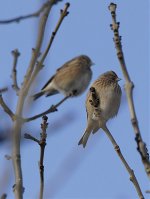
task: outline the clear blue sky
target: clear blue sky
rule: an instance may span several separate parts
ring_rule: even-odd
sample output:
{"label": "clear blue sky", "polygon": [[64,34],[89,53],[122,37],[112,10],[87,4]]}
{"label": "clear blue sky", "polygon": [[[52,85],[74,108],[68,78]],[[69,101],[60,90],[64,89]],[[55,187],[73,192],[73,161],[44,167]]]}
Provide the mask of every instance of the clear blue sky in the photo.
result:
{"label": "clear blue sky", "polygon": [[[133,185],[129,180],[129,176],[124,167],[123,167],[110,142],[101,130],[90,138],[86,149],[80,148],[77,144],[86,126],[86,116],[85,105],[84,105],[87,91],[81,96],[67,101],[60,107],[58,112],[48,115],[49,121],[48,136],[45,155],[45,199],[53,198],[56,199],[138,199],[137,194]],[[144,193],[148,188],[149,183],[139,156],[136,149],[136,144],[134,140],[134,135],[130,120],[128,106],[125,95],[124,88],[124,79],[117,59],[113,41],[113,33],[110,29],[111,17],[107,7],[111,1],[107,0],[70,0],[71,5],[69,9],[70,14],[65,19],[56,37],[50,52],[45,62],[45,67],[38,76],[35,90],[39,91],[43,85],[55,71],[59,67],[66,61],[78,55],[83,54],[90,56],[94,63],[92,83],[101,73],[110,70],[114,70],[122,80],[120,83],[123,93],[121,106],[118,116],[108,123],[108,127],[114,136],[131,168],[134,170],[146,199],[149,196]],[[135,84],[134,95],[135,106],[143,139],[149,144],[149,94],[149,76],[150,76],[148,55],[149,39],[148,35],[149,25],[148,13],[149,11],[149,0],[115,0],[118,6],[117,11],[117,19],[120,23],[120,34],[122,37],[122,44],[128,70],[132,80]],[[31,48],[35,46],[35,39],[37,35],[38,18],[23,21],[18,24],[0,25],[0,36],[1,40],[0,51],[0,64],[1,68],[0,83],[1,87],[9,85],[9,93],[4,94],[4,98],[11,108],[15,110],[16,102],[16,98],[14,93],[11,88],[11,81],[10,76],[12,65],[12,60],[11,50],[18,48],[21,53],[21,57],[19,58],[18,69],[19,83],[21,83],[29,62],[31,55]],[[29,199],[37,198],[39,187],[39,173],[38,169],[39,151],[37,144],[25,140],[22,145],[22,165],[25,189],[24,198]],[[0,8],[0,19],[5,19],[30,13],[37,10],[41,5],[42,1],[30,0],[31,1],[7,0],[2,0]],[[11,188],[14,182],[13,176],[12,163],[5,160],[4,155],[11,152],[7,144],[1,145],[0,162],[0,195],[5,191],[8,195],[8,199],[12,199],[13,195]],[[26,116],[33,115],[47,109],[51,105],[59,101],[64,96],[59,95],[49,98],[44,97],[35,102],[25,113]],[[67,1],[63,1],[53,8],[48,21],[43,48],[44,49],[53,29],[59,17],[59,11]],[[37,136],[40,131],[40,126],[41,118],[24,126],[22,133],[30,132]],[[11,120],[4,114],[2,114],[0,124],[2,128],[11,126]],[[7,180],[7,176],[5,172],[12,175],[12,180]],[[5,182],[9,182],[8,186],[4,186]]]}

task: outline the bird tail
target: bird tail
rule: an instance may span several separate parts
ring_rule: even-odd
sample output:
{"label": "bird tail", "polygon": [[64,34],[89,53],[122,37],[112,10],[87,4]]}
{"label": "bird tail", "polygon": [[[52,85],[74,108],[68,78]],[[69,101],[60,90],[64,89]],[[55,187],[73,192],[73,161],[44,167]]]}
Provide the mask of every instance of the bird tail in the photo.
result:
{"label": "bird tail", "polygon": [[33,97],[33,100],[35,100],[42,96],[42,95],[46,92],[42,91],[38,93],[37,93],[31,97]]}
{"label": "bird tail", "polygon": [[82,137],[78,143],[78,145],[83,145],[84,149],[86,145],[91,132],[92,131],[88,131],[86,128],[86,130]]}
{"label": "bird tail", "polygon": [[92,131],[93,134],[97,132],[99,129],[99,124],[98,126],[97,122],[91,121],[93,122],[89,122],[88,125],[88,126],[85,131],[82,137],[78,143],[78,145],[83,145],[84,149],[86,145],[89,137]]}

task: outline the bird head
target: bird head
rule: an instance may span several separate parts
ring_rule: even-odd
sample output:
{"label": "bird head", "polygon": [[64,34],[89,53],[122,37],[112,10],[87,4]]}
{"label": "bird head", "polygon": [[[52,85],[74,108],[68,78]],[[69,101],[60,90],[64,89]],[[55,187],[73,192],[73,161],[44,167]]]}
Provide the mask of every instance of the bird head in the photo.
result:
{"label": "bird head", "polygon": [[109,71],[103,74],[105,77],[106,78],[107,78],[112,81],[115,82],[117,82],[121,80],[121,77],[120,79],[114,71]]}

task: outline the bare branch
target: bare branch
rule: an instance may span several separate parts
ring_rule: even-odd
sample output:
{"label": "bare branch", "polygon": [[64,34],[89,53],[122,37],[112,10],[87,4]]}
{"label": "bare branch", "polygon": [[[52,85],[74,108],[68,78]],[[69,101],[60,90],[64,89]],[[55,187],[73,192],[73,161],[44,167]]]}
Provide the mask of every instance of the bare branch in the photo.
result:
{"label": "bare branch", "polygon": [[130,176],[130,180],[134,185],[140,199],[144,199],[144,197],[142,193],[141,189],[135,175],[133,170],[132,170],[127,162],[124,157],[122,153],[121,152],[120,148],[116,142],[112,135],[106,126],[102,128],[112,143],[116,152],[121,160],[126,169]]}
{"label": "bare branch", "polygon": [[69,3],[66,3],[64,9],[62,10],[60,10],[60,17],[56,26],[53,32],[52,33],[49,43],[44,53],[43,54],[41,59],[38,64],[41,65],[42,65],[49,51],[54,39],[56,34],[57,34],[59,28],[64,18],[69,14],[68,9],[70,5]]}
{"label": "bare branch", "polygon": [[0,93],[0,104],[5,112],[9,115],[12,120],[13,121],[14,121],[16,117],[15,116],[15,115],[6,104],[3,99],[2,95]]}
{"label": "bare branch", "polygon": [[43,5],[42,6],[39,10],[31,14],[26,15],[17,17],[11,19],[5,20],[0,20],[0,24],[4,24],[15,23],[13,22],[18,23],[23,20],[36,17],[40,16],[40,15],[48,5],[49,1],[47,2]]}
{"label": "bare branch", "polygon": [[44,159],[44,154],[46,143],[46,139],[47,135],[46,130],[48,126],[47,119],[48,121],[48,117],[45,115],[41,118],[43,119],[43,123],[41,125],[42,133],[40,134],[41,136],[40,143],[39,143],[41,151],[40,152],[40,159],[39,163],[40,177],[40,197],[38,198],[43,199],[44,185],[44,163],[43,165]]}
{"label": "bare branch", "polygon": [[6,199],[7,198],[7,194],[4,193],[1,197],[0,199]]}
{"label": "bare branch", "polygon": [[[101,127],[108,137],[109,138],[111,142],[114,147],[114,148],[122,162],[130,176],[130,180],[134,185],[140,199],[144,199],[144,197],[141,191],[140,187],[136,178],[134,172],[130,167],[122,154],[120,148],[111,134],[109,130],[106,125],[105,123],[102,127]],[[100,111],[100,109],[98,109],[100,102],[100,100],[98,96],[94,87],[92,87],[91,86],[90,91],[92,95],[92,100],[90,102],[91,106],[95,107],[94,108],[94,112],[96,112],[96,113]]]}
{"label": "bare branch", "polygon": [[148,177],[150,177],[150,164],[148,151],[146,145],[143,141],[140,131],[136,114],[135,109],[133,97],[133,91],[134,85],[130,78],[126,65],[122,48],[121,40],[121,36],[119,34],[119,27],[120,23],[116,21],[116,9],[117,5],[113,3],[112,2],[109,6],[109,9],[111,13],[112,19],[111,29],[112,29],[114,33],[114,37],[113,40],[115,44],[115,47],[117,52],[117,56],[120,63],[121,68],[125,79],[125,89],[127,97],[129,108],[131,120],[132,125],[134,130],[135,136],[135,140],[137,144],[137,149],[140,155],[145,168],[146,174],[147,172]]}
{"label": "bare branch", "polygon": [[37,139],[29,134],[24,134],[24,138],[29,139],[36,142],[40,145],[40,159],[39,163],[40,179],[40,197],[38,198],[43,199],[44,185],[44,163],[43,165],[44,159],[44,154],[46,143],[46,139],[47,135],[46,130],[48,126],[47,119],[48,121],[48,117],[45,114],[42,118],[43,121],[41,125],[42,133],[40,133],[40,140]]}
{"label": "bare branch", "polygon": [[32,135],[25,133],[24,136],[25,139],[29,139],[38,143],[39,145],[39,140],[32,136]]}
{"label": "bare branch", "polygon": [[23,184],[22,173],[21,162],[20,143],[21,136],[22,120],[22,114],[26,97],[30,88],[31,84],[27,84],[31,77],[33,71],[35,67],[35,64],[39,55],[39,54],[43,40],[46,24],[48,17],[52,7],[55,2],[54,0],[49,0],[48,6],[44,9],[43,13],[40,20],[38,29],[38,33],[35,50],[33,50],[32,56],[30,61],[25,77],[24,75],[24,80],[20,89],[17,105],[16,112],[17,117],[13,125],[13,142],[12,155],[13,165],[15,176],[15,184],[13,190],[15,194],[15,198],[23,199],[23,192],[24,191]]}
{"label": "bare branch", "polygon": [[4,92],[8,91],[8,88],[6,87],[0,89],[0,94],[2,94]]}
{"label": "bare branch", "polygon": [[68,11],[67,11],[70,5],[69,3],[66,3],[64,9],[60,11],[60,17],[54,30],[55,31],[53,31],[51,36],[47,47],[40,60],[37,62],[35,70],[34,70],[31,78],[28,82],[29,86],[32,83],[39,72],[43,67],[44,66],[43,64],[46,57],[50,49],[54,39],[63,20],[69,13]]}
{"label": "bare branch", "polygon": [[16,92],[17,96],[19,93],[19,91],[20,89],[17,82],[17,70],[16,70],[18,58],[20,56],[20,52],[16,49],[12,51],[12,56],[13,54],[14,60],[13,65],[12,72],[11,76],[13,81],[13,85],[12,86]]}
{"label": "bare branch", "polygon": [[150,190],[146,190],[146,193],[149,194],[150,194]]}
{"label": "bare branch", "polygon": [[57,111],[58,106],[59,106],[71,96],[67,96],[63,98],[60,102],[55,105],[53,105],[47,110],[39,114],[32,117],[23,119],[24,122],[28,122],[36,119],[50,113]]}

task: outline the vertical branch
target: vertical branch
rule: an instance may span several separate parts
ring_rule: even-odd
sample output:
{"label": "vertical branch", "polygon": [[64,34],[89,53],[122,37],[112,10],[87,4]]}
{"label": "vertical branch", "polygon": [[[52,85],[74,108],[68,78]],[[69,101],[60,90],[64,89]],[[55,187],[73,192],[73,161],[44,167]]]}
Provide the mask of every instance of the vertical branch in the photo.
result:
{"label": "vertical branch", "polygon": [[119,34],[119,27],[120,23],[116,21],[116,9],[117,5],[113,3],[112,2],[109,6],[109,9],[111,13],[112,19],[111,29],[112,29],[114,33],[114,37],[113,40],[115,44],[115,47],[117,52],[117,56],[120,63],[121,68],[125,79],[125,89],[127,97],[129,108],[131,120],[132,125],[134,130],[135,136],[135,140],[137,144],[137,149],[140,155],[145,168],[146,174],[147,172],[148,177],[150,177],[150,164],[148,151],[146,145],[143,140],[141,135],[140,131],[136,114],[135,109],[133,98],[133,91],[134,85],[130,78],[126,65],[122,48],[121,40],[121,36]]}
{"label": "vertical branch", "polygon": [[40,146],[40,159],[39,164],[40,180],[40,194],[39,199],[43,199],[44,189],[44,154],[45,150],[46,142],[47,135],[46,130],[48,126],[47,119],[48,121],[48,117],[45,114],[42,118],[43,121],[41,125],[42,132],[40,134],[40,140],[39,140],[31,135],[26,133],[25,135],[24,133],[24,138],[29,139],[39,144]]}
{"label": "vertical branch", "polygon": [[4,193],[1,197],[0,199],[6,199],[7,198],[7,194]]}
{"label": "vertical branch", "polygon": [[40,172],[40,197],[38,198],[43,199],[44,187],[44,163],[43,165],[44,158],[44,154],[46,143],[46,136],[47,138],[46,130],[48,126],[47,119],[48,121],[48,117],[47,116],[43,116],[42,119],[43,119],[43,123],[41,125],[42,133],[40,134],[41,138],[39,143],[41,151],[40,154],[39,168]]}
{"label": "vertical branch", "polygon": [[33,51],[30,63],[25,76],[24,79],[24,81],[20,90],[18,99],[16,111],[15,116],[16,114],[16,120],[14,121],[13,128],[13,134],[12,157],[14,170],[15,176],[15,185],[13,186],[13,190],[15,194],[15,198],[18,199],[22,199],[23,197],[23,190],[24,192],[23,183],[22,172],[21,163],[20,144],[21,133],[22,123],[22,116],[25,99],[28,93],[30,87],[31,86],[27,84],[31,76],[35,66],[36,61],[40,51],[44,35],[45,28],[47,20],[48,17],[52,6],[55,1],[54,0],[50,0],[48,5],[45,9],[41,18],[39,25],[37,42],[36,43],[36,47]]}
{"label": "vertical branch", "polygon": [[18,58],[20,55],[19,51],[16,49],[17,50],[13,50],[12,53],[12,54],[14,58],[13,66],[12,71],[11,77],[12,77],[13,82],[12,86],[16,92],[17,96],[19,93],[19,91],[20,89],[17,82],[17,70],[16,70]]}

